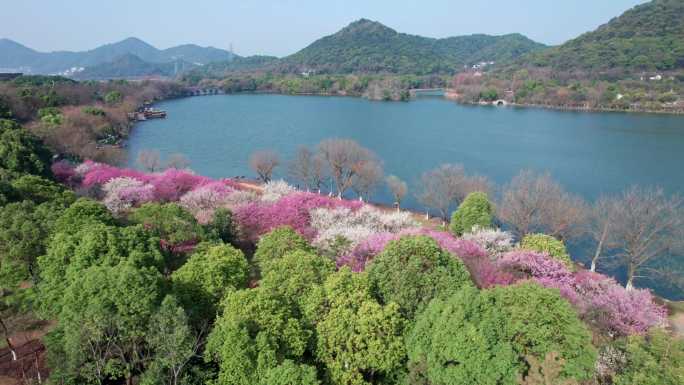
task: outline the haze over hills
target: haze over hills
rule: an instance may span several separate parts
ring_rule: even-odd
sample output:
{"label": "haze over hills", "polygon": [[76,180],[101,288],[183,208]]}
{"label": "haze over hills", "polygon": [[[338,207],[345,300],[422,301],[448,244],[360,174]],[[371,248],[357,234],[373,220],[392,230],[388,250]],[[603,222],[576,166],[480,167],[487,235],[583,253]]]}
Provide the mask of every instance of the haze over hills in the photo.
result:
{"label": "haze over hills", "polygon": [[183,71],[196,67],[197,65],[180,60],[172,62],[158,63],[148,62],[133,54],[128,53],[118,57],[111,61],[87,67],[82,71],[74,73],[72,77],[79,79],[99,80],[124,78],[125,79],[135,78],[164,77],[172,77]]}
{"label": "haze over hills", "polygon": [[529,56],[520,62],[541,66],[549,66],[558,70],[570,70],[603,71],[611,69],[621,69],[629,71],[654,70],[668,70],[684,68],[684,0],[654,0],[631,9],[595,30],[584,34],[562,45]]}
{"label": "haze over hills", "polygon": [[80,52],[59,51],[46,53],[33,50],[9,39],[0,39],[0,68],[10,68],[19,69],[25,72],[46,74],[63,72],[73,67],[91,67],[118,60],[125,55],[135,55],[143,61],[150,63],[167,63],[181,60],[192,64],[204,64],[217,61],[230,60],[235,56],[228,51],[210,47],[202,47],[192,44],[188,44],[161,50],[137,38],[129,38],[116,43],[103,45],[92,50]]}

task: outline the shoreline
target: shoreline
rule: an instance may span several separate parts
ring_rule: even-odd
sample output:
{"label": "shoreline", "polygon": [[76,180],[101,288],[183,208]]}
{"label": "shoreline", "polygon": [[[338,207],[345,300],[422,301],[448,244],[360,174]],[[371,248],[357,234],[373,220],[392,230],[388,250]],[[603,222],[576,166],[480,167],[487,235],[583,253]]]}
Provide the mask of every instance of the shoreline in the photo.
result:
{"label": "shoreline", "polygon": [[[629,109],[624,109],[600,107],[560,106],[541,104],[531,104],[507,102],[506,106],[497,106],[490,103],[472,102],[467,102],[458,100],[457,94],[448,91],[448,88],[444,94],[443,99],[467,106],[513,107],[518,108],[530,108],[561,111],[597,113],[615,113],[638,114],[653,114],[679,116],[684,115],[684,109],[680,110]],[[389,100],[369,98],[359,94],[321,92],[286,93],[266,90],[256,90],[253,91],[226,92],[222,94],[210,95],[196,95],[178,96],[160,100],[154,103],[168,100],[179,99],[201,96],[213,96],[246,94],[257,95],[307,96],[336,97],[357,98],[369,101],[396,102],[407,102],[399,100]],[[406,101],[410,102],[418,98],[412,97]],[[406,90],[411,92],[412,90]]]}

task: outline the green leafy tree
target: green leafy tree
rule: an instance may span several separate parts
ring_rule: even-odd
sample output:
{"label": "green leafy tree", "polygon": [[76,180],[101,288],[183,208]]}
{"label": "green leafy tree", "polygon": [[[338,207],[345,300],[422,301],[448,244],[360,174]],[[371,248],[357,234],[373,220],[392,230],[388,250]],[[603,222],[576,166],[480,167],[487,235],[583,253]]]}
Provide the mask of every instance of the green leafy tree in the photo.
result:
{"label": "green leafy tree", "polygon": [[61,206],[51,203],[45,203],[38,205],[30,201],[12,203],[0,208],[0,286],[6,288],[15,286],[20,282],[30,277],[37,281],[37,257],[44,254],[55,222],[63,210]]}
{"label": "green leafy tree", "polygon": [[260,385],[319,385],[320,383],[317,377],[316,367],[304,364],[298,364],[290,360],[286,360],[279,365],[267,371]]}
{"label": "green leafy tree", "polygon": [[16,121],[9,119],[5,119],[0,116],[0,134],[12,130],[19,130],[21,129],[21,125],[19,125]]}
{"label": "green leafy tree", "polygon": [[104,265],[113,266],[125,261],[138,268],[152,268],[158,271],[164,270],[164,259],[159,247],[159,240],[140,226],[120,228],[90,221],[90,225],[81,227],[77,232],[73,233],[66,231],[55,233],[49,243],[46,254],[38,257],[38,265],[41,279],[38,286],[39,292],[39,299],[41,314],[47,318],[52,318],[61,311],[61,303],[60,299],[67,287],[74,281],[79,280],[84,271],[93,266]]}
{"label": "green leafy tree", "polygon": [[58,219],[55,224],[55,231],[73,234],[77,232],[82,228],[97,223],[109,225],[114,225],[115,221],[109,210],[105,206],[100,203],[90,199],[80,198],[65,210],[63,214]]}
{"label": "green leafy tree", "polygon": [[425,236],[407,236],[395,241],[390,242],[381,253],[372,260],[367,270],[371,287],[382,303],[394,302],[399,305],[403,313],[408,319],[412,319],[415,314],[424,308],[432,298],[447,296],[466,286],[473,286],[468,270],[460,260],[451,254],[441,249],[433,239]]}
{"label": "green leafy tree", "polygon": [[406,355],[402,336],[406,322],[395,302],[382,306],[371,297],[367,275],[352,273],[347,267],[329,277],[323,287],[322,316],[316,325],[318,340],[316,350],[317,359],[324,363],[332,384],[342,384],[357,385],[390,382],[401,374],[403,361]]}
{"label": "green leafy tree", "polygon": [[147,203],[134,210],[129,217],[132,222],[141,224],[152,231],[155,235],[173,245],[179,244],[190,241],[200,241],[205,239],[206,235],[202,227],[197,221],[191,213],[174,203],[168,203],[164,204],[156,203]]}
{"label": "green leafy tree", "polygon": [[267,291],[274,293],[284,298],[288,298],[295,303],[308,321],[313,321],[317,309],[310,307],[317,302],[311,302],[313,293],[317,291],[326,280],[335,270],[335,264],[331,259],[313,254],[305,251],[295,251],[285,254],[285,256],[270,263],[267,270],[262,272],[262,278],[260,282],[260,287]]}
{"label": "green leafy tree", "polygon": [[238,239],[238,230],[233,218],[232,212],[226,208],[218,208],[213,213],[211,221],[207,226],[209,233],[212,238],[218,239],[227,244],[234,244]]}
{"label": "green leafy tree", "polygon": [[410,383],[436,385],[514,385],[520,368],[517,356],[506,334],[507,322],[505,315],[487,296],[481,294],[474,288],[468,287],[445,299],[434,299],[416,321],[415,327],[411,330],[406,339]]}
{"label": "green leafy tree", "polygon": [[521,375],[518,380],[519,385],[580,385],[577,381],[573,379],[562,378],[562,371],[566,362],[557,353],[553,352],[547,354],[545,359],[542,361],[533,356],[525,357],[530,367],[525,377]]}
{"label": "green leafy tree", "polygon": [[214,328],[208,338],[205,352],[207,360],[213,360],[219,364],[218,384],[251,385],[261,383],[272,369],[277,367],[287,359],[300,363],[313,334],[297,316],[296,312],[287,301],[264,290],[259,288],[229,292],[222,303],[223,312],[216,321]]}
{"label": "green leafy tree", "polygon": [[54,202],[66,207],[72,204],[76,199],[75,194],[60,184],[36,175],[24,175],[11,182],[12,187],[17,195],[19,200],[30,200],[38,204],[50,201]]}
{"label": "green leafy tree", "polygon": [[489,200],[487,194],[482,192],[473,192],[468,195],[458,208],[452,215],[450,226],[451,232],[457,236],[469,232],[476,226],[482,228],[488,228],[492,226],[494,211],[494,206]]}
{"label": "green leafy tree", "polygon": [[0,167],[15,172],[47,176],[51,175],[50,167],[52,155],[39,139],[22,129],[9,129],[11,130],[0,131]]}
{"label": "green leafy tree", "polygon": [[229,245],[216,245],[203,250],[199,250],[191,256],[183,266],[172,274],[172,280],[175,291],[180,301],[188,311],[191,318],[195,323],[202,320],[211,321],[215,317],[217,305],[227,292],[246,287],[249,271],[249,266],[242,252]]}
{"label": "green leafy tree", "polygon": [[256,263],[262,271],[267,269],[267,265],[271,262],[283,257],[287,253],[295,251],[304,251],[313,252],[313,249],[306,239],[305,239],[289,226],[283,226],[275,229],[261,237],[257,245],[257,249],[254,255],[254,259]]}
{"label": "green leafy tree", "polygon": [[530,282],[506,287],[497,287],[487,292],[491,299],[503,312],[507,321],[507,328],[508,338],[522,363],[526,356],[533,356],[539,360],[544,360],[549,353],[556,352],[565,363],[562,373],[565,378],[574,378],[580,380],[585,380],[592,377],[597,354],[592,344],[591,334],[587,328],[578,318],[577,314],[568,302],[562,298],[557,290],[544,288],[535,283]]}
{"label": "green leafy tree", "polygon": [[146,339],[150,318],[154,313],[160,302],[162,290],[162,277],[155,269],[141,269],[124,262],[115,266],[93,266],[82,272],[80,278],[72,282],[66,289],[63,295],[58,327],[50,333],[51,338],[47,339],[49,355],[54,351],[62,361],[51,360],[57,365],[57,371],[74,379],[76,383],[102,383],[106,380],[126,379],[126,383],[132,383],[132,378],[144,371]]}
{"label": "green leafy tree", "polygon": [[684,341],[680,338],[675,338],[663,331],[654,330],[644,336],[633,336],[628,338],[625,348],[627,362],[624,368],[612,379],[616,385],[672,385],[684,383]]}
{"label": "green leafy tree", "polygon": [[557,239],[551,236],[543,234],[528,234],[521,241],[520,247],[524,249],[547,254],[563,263],[570,268],[572,268],[573,264],[564,244],[563,241]]}
{"label": "green leafy tree", "polygon": [[163,382],[171,385],[178,385],[183,380],[183,374],[192,358],[196,355],[199,342],[190,327],[185,312],[174,297],[167,295],[162,302],[160,307],[150,320],[146,339],[150,348],[154,353],[154,359],[150,366],[154,368],[151,373],[167,380]]}

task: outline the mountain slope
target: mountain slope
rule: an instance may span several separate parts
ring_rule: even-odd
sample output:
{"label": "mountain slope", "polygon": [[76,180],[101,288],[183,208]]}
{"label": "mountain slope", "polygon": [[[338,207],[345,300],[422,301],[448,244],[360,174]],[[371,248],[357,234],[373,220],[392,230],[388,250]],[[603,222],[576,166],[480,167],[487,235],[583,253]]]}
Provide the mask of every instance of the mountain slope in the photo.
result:
{"label": "mountain slope", "polygon": [[27,63],[31,63],[37,61],[40,55],[38,52],[20,44],[8,39],[0,39],[0,67],[5,68],[17,68],[21,67]]}
{"label": "mountain slope", "polygon": [[618,68],[628,70],[666,70],[684,67],[684,0],[657,0],[635,7],[594,31],[586,33],[560,46],[552,48],[529,58],[532,63],[541,66],[549,66],[561,70],[569,70],[578,69],[596,71]]}
{"label": "mountain slope", "polygon": [[137,38],[129,38],[119,42],[103,45],[92,50],[80,52],[60,51],[45,53],[39,52],[7,39],[0,39],[0,68],[15,68],[34,73],[45,74],[62,72],[73,67],[90,67],[113,62],[126,55],[133,55],[148,63],[168,63],[180,60],[198,64],[205,64],[216,61],[230,60],[235,56],[227,51],[211,47],[204,47],[188,44],[161,50]]}
{"label": "mountain slope", "polygon": [[400,33],[375,21],[362,19],[351,24],[335,34],[320,39],[295,54],[285,58],[278,64],[282,68],[292,70],[313,70],[321,72],[340,73],[360,72],[365,73],[375,73],[379,72],[427,74],[432,73],[447,73],[456,71],[467,65],[483,61],[494,61],[507,60],[532,51],[543,49],[543,45],[532,41],[521,35],[491,36],[485,35],[475,35],[441,39],[436,39]]}

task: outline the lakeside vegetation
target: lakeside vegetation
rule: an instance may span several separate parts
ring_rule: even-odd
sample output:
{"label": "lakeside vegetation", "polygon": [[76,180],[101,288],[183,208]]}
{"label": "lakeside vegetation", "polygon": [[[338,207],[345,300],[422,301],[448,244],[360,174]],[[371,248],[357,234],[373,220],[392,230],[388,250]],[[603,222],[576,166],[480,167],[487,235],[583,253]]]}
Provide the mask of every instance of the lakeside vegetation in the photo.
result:
{"label": "lakeside vegetation", "polygon": [[678,0],[655,0],[645,4],[639,5],[595,30],[561,45],[523,56],[514,62],[485,73],[466,73],[455,77],[453,84],[457,99],[468,103],[488,102],[499,99],[518,104],[560,108],[599,110],[674,112],[684,113],[684,3]]}
{"label": "lakeside vegetation", "polygon": [[[574,233],[557,214],[562,202],[576,202],[542,177],[522,175],[507,187],[502,201],[495,204],[481,191],[482,179],[450,165],[430,173],[445,177],[423,193],[436,203],[442,197],[455,207],[451,230],[420,223],[412,213],[374,208],[364,203],[300,191],[280,181],[267,183],[261,192],[232,180],[214,180],[175,168],[148,173],[88,161],[80,164],[61,161],[50,165],[50,154],[38,143],[17,153],[22,163],[4,155],[0,240],[4,312],[2,316],[10,350],[15,349],[28,368],[47,362],[50,383],[239,384],[441,384],[451,383],[536,384],[564,382],[590,384],[676,384],[680,383],[684,344],[664,329],[666,310],[656,303],[648,290],[623,287],[610,278],[569,263],[562,240]],[[351,141],[323,141],[312,157],[298,156],[289,168],[316,187],[316,158],[325,165],[321,178],[332,178],[341,196],[348,190],[367,197],[367,181],[360,177],[378,157]],[[626,195],[610,201],[617,212],[660,229],[671,218],[680,220],[671,231],[657,231],[658,242],[664,242],[681,229],[681,215],[647,217],[650,202],[673,202],[665,211],[681,210],[681,203],[664,196],[637,193],[635,202]],[[47,358],[23,354],[10,337],[25,325],[11,321],[26,316],[54,322],[43,327]],[[618,234],[629,233],[631,220],[606,217],[627,227],[610,229],[610,250],[620,249]],[[268,168],[278,163],[272,156],[259,156],[252,164],[264,167],[262,177],[268,179]],[[495,215],[514,225],[515,235],[495,228]],[[540,216],[527,217],[515,208],[531,206]],[[141,158],[149,169],[158,164],[150,156]],[[631,260],[623,254],[604,254],[620,261]],[[15,125],[2,133],[25,131]],[[530,195],[528,181],[539,188]],[[532,235],[540,230],[556,236]]]}

